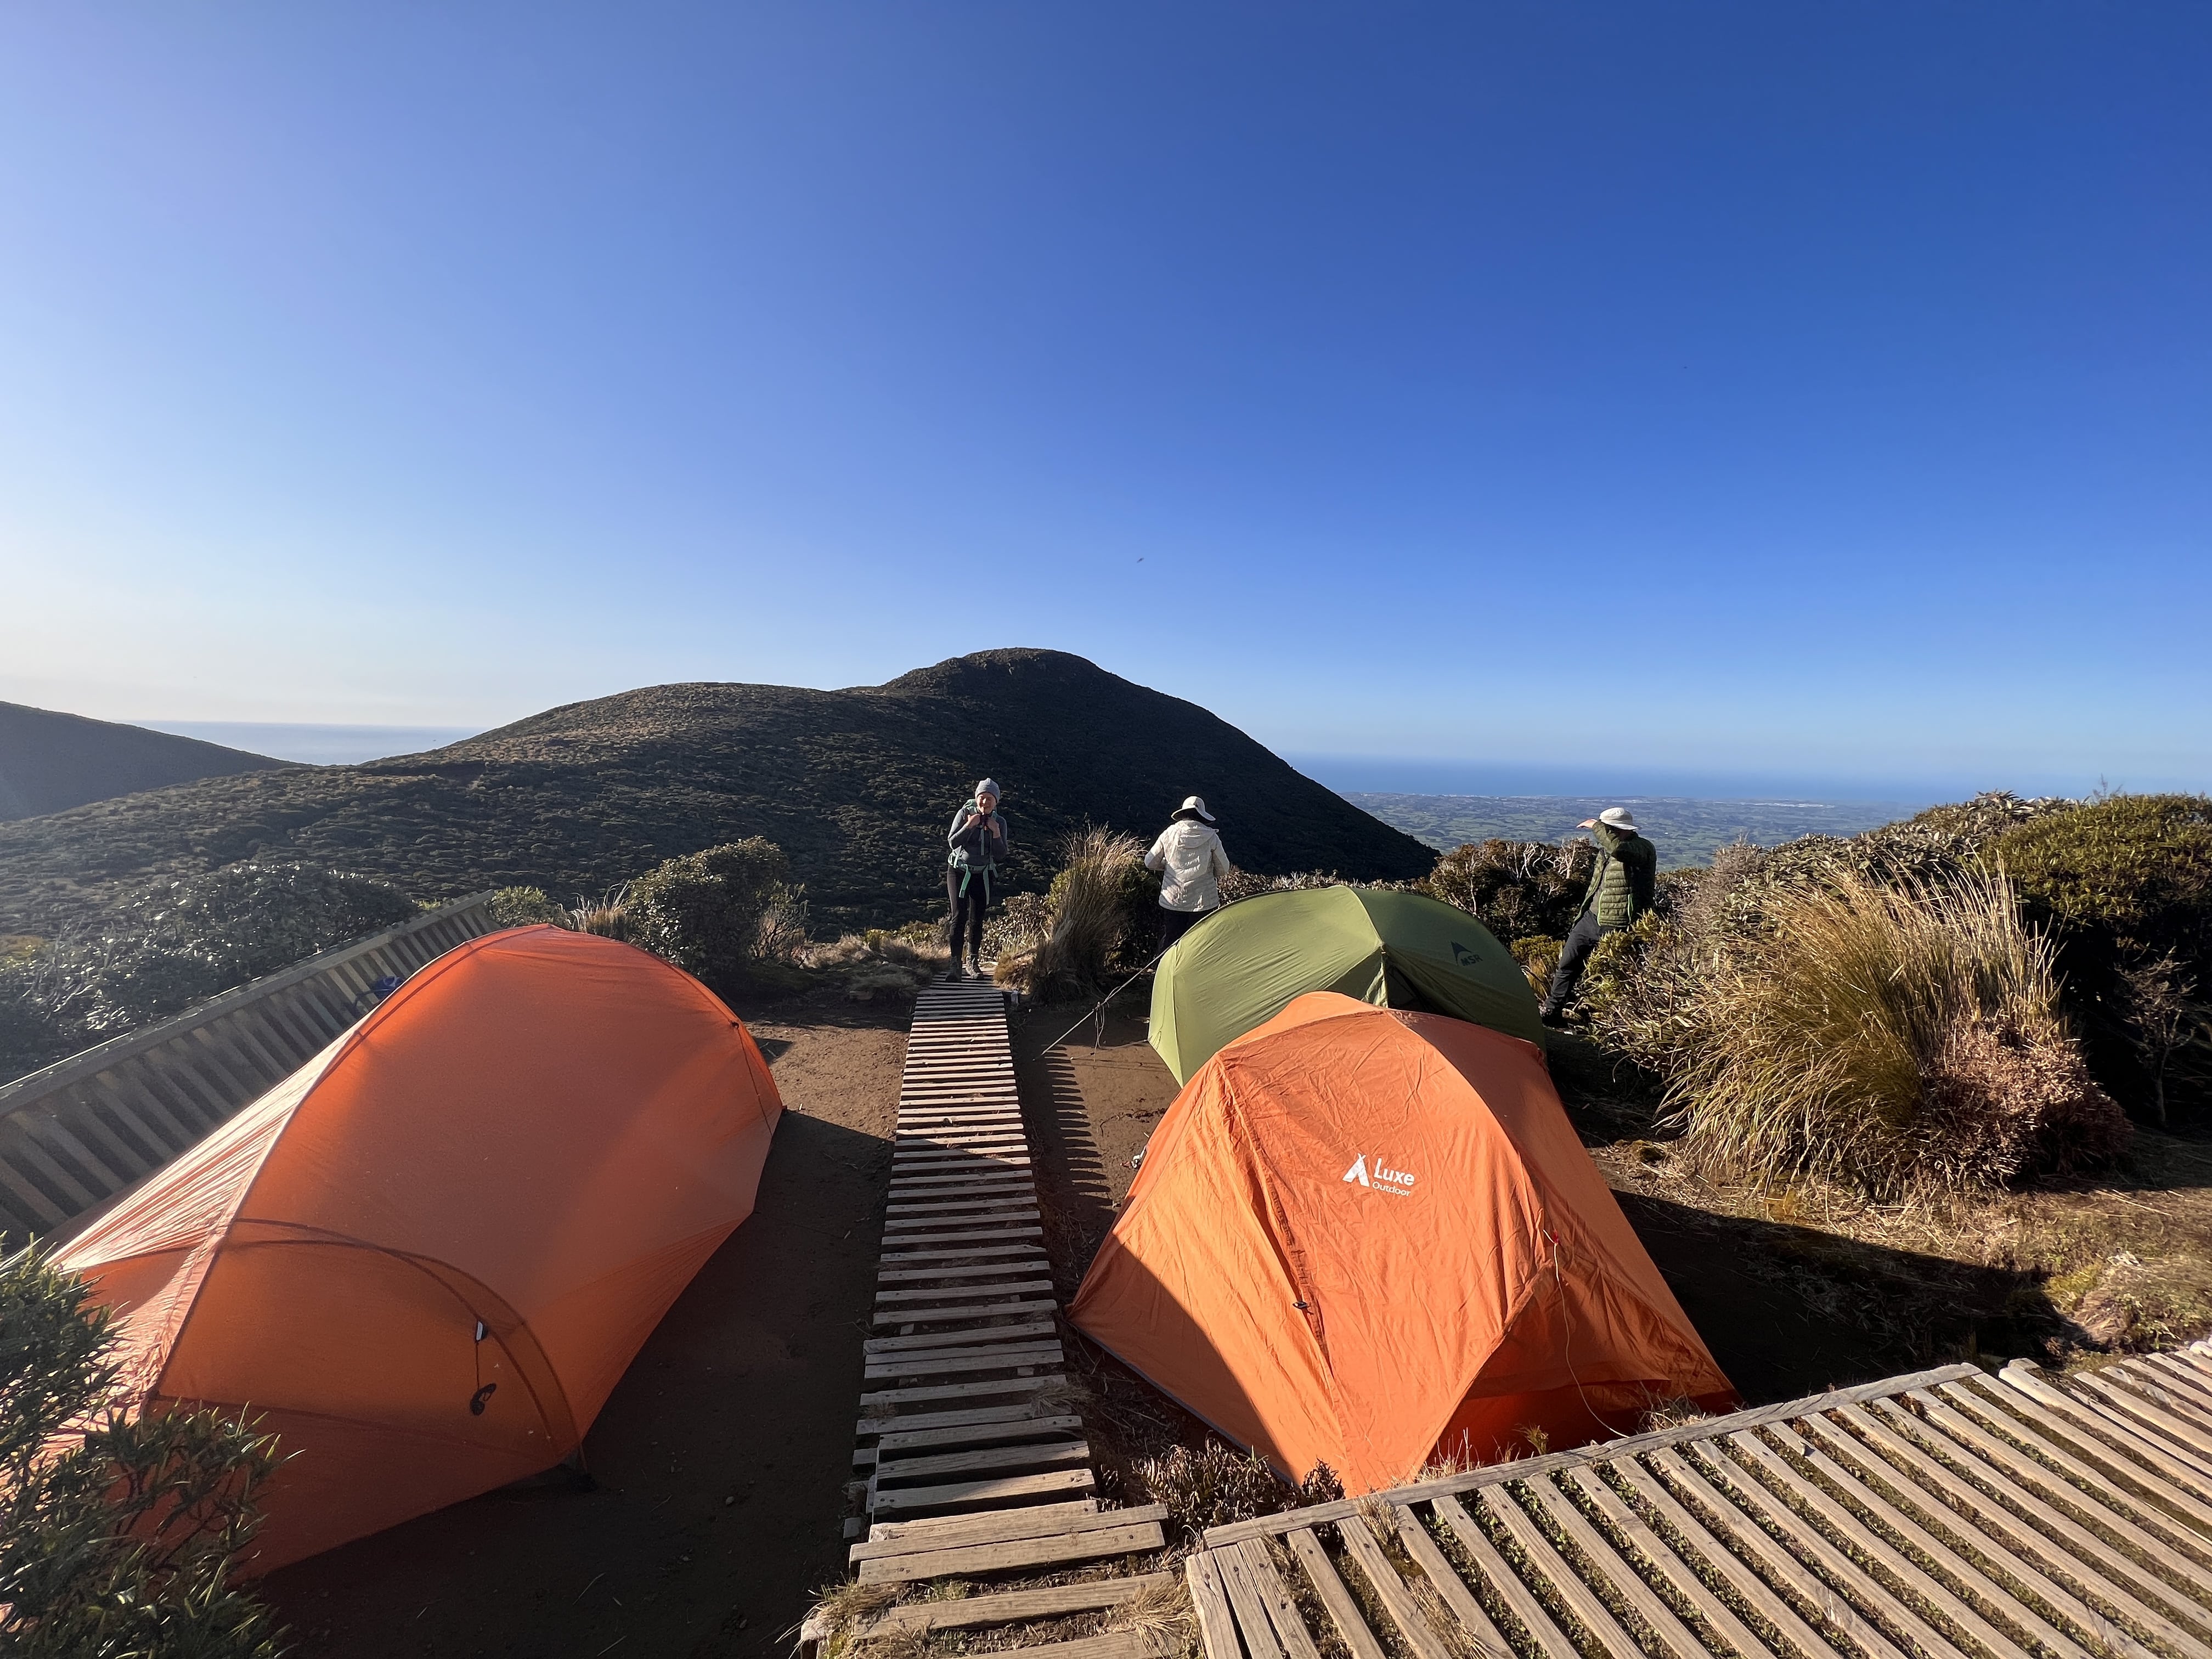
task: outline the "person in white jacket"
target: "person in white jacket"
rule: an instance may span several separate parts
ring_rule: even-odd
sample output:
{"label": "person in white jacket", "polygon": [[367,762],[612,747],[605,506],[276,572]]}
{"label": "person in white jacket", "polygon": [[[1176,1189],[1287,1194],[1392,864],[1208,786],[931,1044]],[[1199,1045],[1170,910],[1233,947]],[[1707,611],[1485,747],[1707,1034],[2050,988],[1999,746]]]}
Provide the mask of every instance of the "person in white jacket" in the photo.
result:
{"label": "person in white jacket", "polygon": [[1194,925],[1220,905],[1218,882],[1232,872],[1212,817],[1200,797],[1188,797],[1144,859],[1146,867],[1163,875],[1159,901],[1162,914],[1159,950],[1163,954]]}

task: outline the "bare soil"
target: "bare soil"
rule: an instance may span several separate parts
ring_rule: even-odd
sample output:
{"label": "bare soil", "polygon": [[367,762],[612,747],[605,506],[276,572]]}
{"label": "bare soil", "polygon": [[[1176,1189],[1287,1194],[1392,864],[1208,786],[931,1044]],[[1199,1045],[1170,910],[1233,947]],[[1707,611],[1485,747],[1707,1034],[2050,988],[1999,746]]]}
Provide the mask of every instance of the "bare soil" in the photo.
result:
{"label": "bare soil", "polygon": [[343,1659],[391,1656],[738,1656],[783,1654],[816,1589],[842,1575],[842,1493],[849,1462],[909,1002],[854,1005],[834,994],[746,1015],[769,1056],[786,1107],[752,1215],[703,1268],[645,1346],[587,1436],[584,1455],[596,1489],[552,1478],[459,1504],[273,1573],[262,1586],[305,1656]]}

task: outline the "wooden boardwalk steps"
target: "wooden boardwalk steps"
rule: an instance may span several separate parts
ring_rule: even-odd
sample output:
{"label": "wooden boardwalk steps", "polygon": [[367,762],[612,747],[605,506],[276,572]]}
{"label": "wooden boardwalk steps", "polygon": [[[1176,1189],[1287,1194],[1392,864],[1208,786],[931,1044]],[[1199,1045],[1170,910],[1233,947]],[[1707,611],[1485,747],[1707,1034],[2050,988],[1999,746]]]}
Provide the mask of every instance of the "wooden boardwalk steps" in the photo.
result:
{"label": "wooden boardwalk steps", "polygon": [[398,982],[444,952],[494,929],[483,892],[420,915],[396,927],[313,957],[210,1000],[184,1014],[118,1037],[0,1087],[0,1249],[68,1224],[151,1174],[311,1059],[371,1010]]}
{"label": "wooden boardwalk steps", "polygon": [[2063,1378],[2018,1360],[1994,1376],[1964,1364],[1213,1529],[1184,1569],[1211,1659],[2212,1659],[2212,1344]]}
{"label": "wooden boardwalk steps", "polygon": [[[1056,1301],[1016,1085],[1004,994],[988,981],[954,980],[929,986],[917,1001],[902,1083],[882,1249],[855,1437],[854,1493],[862,1514],[846,1523],[858,1583],[894,1590],[940,1578],[1060,1573],[1164,1548],[1164,1509],[1102,1510],[1080,1414],[1065,1374]],[[1113,1609],[1156,1591],[1171,1575],[1126,1573],[1073,1583],[902,1603],[867,1616],[847,1632],[854,1640],[1030,1622]],[[1133,1633],[1111,1633],[1020,1649],[1055,1659],[1144,1659],[1149,1650]],[[801,1632],[810,1649],[828,1633],[817,1618]]]}

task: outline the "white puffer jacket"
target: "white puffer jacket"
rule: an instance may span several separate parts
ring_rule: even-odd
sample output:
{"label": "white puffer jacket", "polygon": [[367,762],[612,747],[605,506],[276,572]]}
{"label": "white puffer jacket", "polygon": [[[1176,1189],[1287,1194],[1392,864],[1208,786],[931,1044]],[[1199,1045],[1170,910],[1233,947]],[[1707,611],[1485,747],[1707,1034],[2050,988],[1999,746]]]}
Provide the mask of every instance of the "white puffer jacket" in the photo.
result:
{"label": "white puffer jacket", "polygon": [[1166,909],[1185,912],[1202,912],[1219,906],[1218,881],[1232,872],[1217,830],[1201,822],[1185,818],[1171,823],[1157,840],[1145,859],[1146,867],[1163,874],[1159,903]]}

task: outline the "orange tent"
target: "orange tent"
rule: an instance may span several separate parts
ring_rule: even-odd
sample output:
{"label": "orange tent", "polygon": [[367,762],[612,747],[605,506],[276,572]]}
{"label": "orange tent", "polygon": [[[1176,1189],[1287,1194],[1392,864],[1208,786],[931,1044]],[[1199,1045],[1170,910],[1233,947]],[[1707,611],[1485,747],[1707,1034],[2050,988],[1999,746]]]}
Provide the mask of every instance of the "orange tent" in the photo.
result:
{"label": "orange tent", "polygon": [[749,1212],[781,1104],[763,1058],[739,1020],[696,981],[647,953],[605,938],[538,927],[478,938],[425,967],[343,1037],[95,1221],[58,1254],[119,1317],[125,1373],[143,1401],[249,1407],[292,1455],[267,1490],[267,1519],[252,1567],[262,1571],[556,1465],[572,1454],[635,1353],[696,1272]]}
{"label": "orange tent", "polygon": [[1153,1136],[1141,1172],[1070,1310],[1071,1322],[1224,1434],[1295,1479],[1326,1462],[1354,1494],[1404,1480],[1442,1452],[1486,1461],[1526,1446],[1525,1425],[1562,1449],[1630,1425],[1650,1401],[1686,1395],[1713,1410],[1735,1395],[1643,1248],[1564,1114],[1539,1049],[1527,1042],[1445,1016],[1380,1008],[1334,992],[1315,992],[1217,1053],[1184,1087]]}

